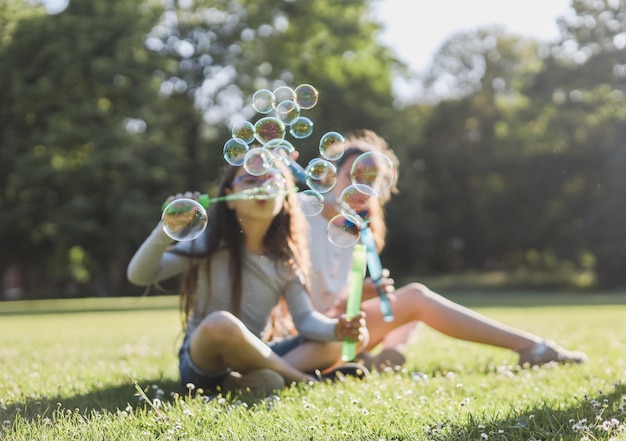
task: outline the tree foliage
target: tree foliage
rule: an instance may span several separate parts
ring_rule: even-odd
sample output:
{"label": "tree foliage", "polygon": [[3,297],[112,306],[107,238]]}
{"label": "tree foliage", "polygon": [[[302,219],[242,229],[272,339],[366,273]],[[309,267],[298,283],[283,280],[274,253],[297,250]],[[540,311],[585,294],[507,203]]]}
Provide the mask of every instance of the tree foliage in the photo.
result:
{"label": "tree foliage", "polygon": [[497,267],[590,268],[594,263],[599,282],[605,286],[626,285],[626,238],[619,227],[626,216],[624,205],[624,136],[626,132],[626,3],[622,0],[573,0],[571,12],[559,20],[562,37],[555,42],[539,42],[508,33],[499,27],[471,30],[450,37],[434,58],[424,82],[424,102],[394,108],[391,74],[399,67],[390,50],[377,42],[380,26],[371,15],[371,1],[195,0],[156,2],[149,0],[73,0],[63,12],[53,16],[23,0],[0,3],[0,129],[0,270],[15,262],[25,271],[31,292],[58,294],[58,286],[76,281],[90,293],[124,292],[124,269],[129,258],[158,218],[161,201],[170,194],[191,190],[210,191],[223,164],[222,149],[234,121],[258,119],[249,100],[256,89],[310,83],[320,91],[320,103],[306,114],[316,123],[313,137],[295,142],[302,164],[318,154],[317,141],[326,131],[374,130],[389,140],[401,161],[399,186],[401,191],[388,206],[389,236],[383,260],[397,278],[416,273]]}
{"label": "tree foliage", "polygon": [[122,258],[138,243],[136,239],[148,215],[159,213],[153,207],[167,195],[164,189],[176,171],[176,150],[160,127],[164,102],[157,98],[153,73],[158,61],[142,45],[143,36],[159,12],[140,8],[140,1],[73,1],[64,13],[57,15],[39,14],[20,19],[2,51],[3,66],[1,74],[5,85],[1,100],[2,185],[0,219],[0,232],[5,249],[3,261],[15,260],[30,268],[28,280],[40,285],[51,280],[92,279],[99,273],[102,290],[114,270],[126,265]]}

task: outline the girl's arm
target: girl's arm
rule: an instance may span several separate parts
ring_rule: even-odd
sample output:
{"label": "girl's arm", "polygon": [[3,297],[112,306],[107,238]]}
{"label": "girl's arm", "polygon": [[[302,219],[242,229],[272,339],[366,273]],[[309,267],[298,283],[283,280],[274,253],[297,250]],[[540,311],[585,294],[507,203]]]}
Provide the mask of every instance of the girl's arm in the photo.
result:
{"label": "girl's arm", "polygon": [[172,240],[165,234],[159,224],[152,232],[140,247],[132,258],[127,269],[127,276],[130,282],[136,285],[143,286],[147,286],[177,275],[188,269],[191,265],[192,259],[175,253],[167,252],[168,247],[172,244]]}
{"label": "girl's arm", "polygon": [[325,341],[333,341],[338,339],[335,330],[338,323],[338,319],[328,317],[314,309],[312,304],[299,278],[294,274],[284,293],[285,299],[296,328],[301,336],[312,340]]}

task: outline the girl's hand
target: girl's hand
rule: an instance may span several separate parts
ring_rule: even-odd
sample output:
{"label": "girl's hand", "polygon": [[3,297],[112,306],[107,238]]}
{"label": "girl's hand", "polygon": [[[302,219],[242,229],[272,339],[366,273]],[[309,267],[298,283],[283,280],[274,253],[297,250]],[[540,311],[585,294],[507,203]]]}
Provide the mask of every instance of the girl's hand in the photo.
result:
{"label": "girl's hand", "polygon": [[[363,286],[362,301],[365,301],[378,296],[377,287],[373,280],[369,277],[364,280]],[[384,269],[379,284],[387,295],[392,294],[395,290],[395,280],[389,277],[390,273],[388,269]]]}
{"label": "girl's hand", "polygon": [[193,192],[187,192],[183,193],[179,193],[175,195],[169,196],[165,201],[164,205],[166,205],[175,200],[178,199],[184,198],[197,200],[201,194],[201,193],[197,191]]}
{"label": "girl's hand", "polygon": [[335,333],[339,341],[348,339],[355,341],[364,341],[368,335],[366,326],[365,313],[361,310],[359,314],[349,320],[344,313],[338,317],[338,322],[335,328]]}

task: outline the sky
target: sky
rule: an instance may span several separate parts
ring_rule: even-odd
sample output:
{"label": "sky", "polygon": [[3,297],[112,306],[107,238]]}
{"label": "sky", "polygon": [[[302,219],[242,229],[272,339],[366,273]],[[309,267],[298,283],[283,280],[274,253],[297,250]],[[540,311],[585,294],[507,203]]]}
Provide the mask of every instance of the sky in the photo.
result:
{"label": "sky", "polygon": [[492,25],[503,25],[508,31],[544,40],[551,40],[558,36],[556,18],[566,13],[572,0],[526,0],[522,1],[500,0],[437,0],[433,1],[419,0],[374,0],[376,18],[386,27],[381,37],[381,42],[394,49],[399,57],[417,71],[423,71],[428,65],[434,54],[447,39],[456,33],[462,31],[474,30],[480,27]]}

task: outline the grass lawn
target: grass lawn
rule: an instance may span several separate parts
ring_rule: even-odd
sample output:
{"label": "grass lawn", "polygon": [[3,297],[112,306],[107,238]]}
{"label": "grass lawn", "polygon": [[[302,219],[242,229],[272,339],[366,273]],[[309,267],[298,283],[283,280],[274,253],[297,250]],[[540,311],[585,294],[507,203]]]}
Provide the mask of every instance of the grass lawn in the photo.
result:
{"label": "grass lawn", "polygon": [[0,303],[0,440],[463,440],[626,440],[626,294],[521,293],[504,295],[474,293],[456,294],[455,300],[500,321],[554,339],[562,345],[587,351],[592,362],[581,366],[556,366],[522,370],[515,367],[516,355],[510,351],[455,340],[423,327],[408,351],[408,362],[401,372],[373,373],[367,380],[293,387],[267,399],[254,400],[237,397],[192,397],[178,386],[177,350],[182,332],[176,297],[164,296],[137,298],[81,299]]}

